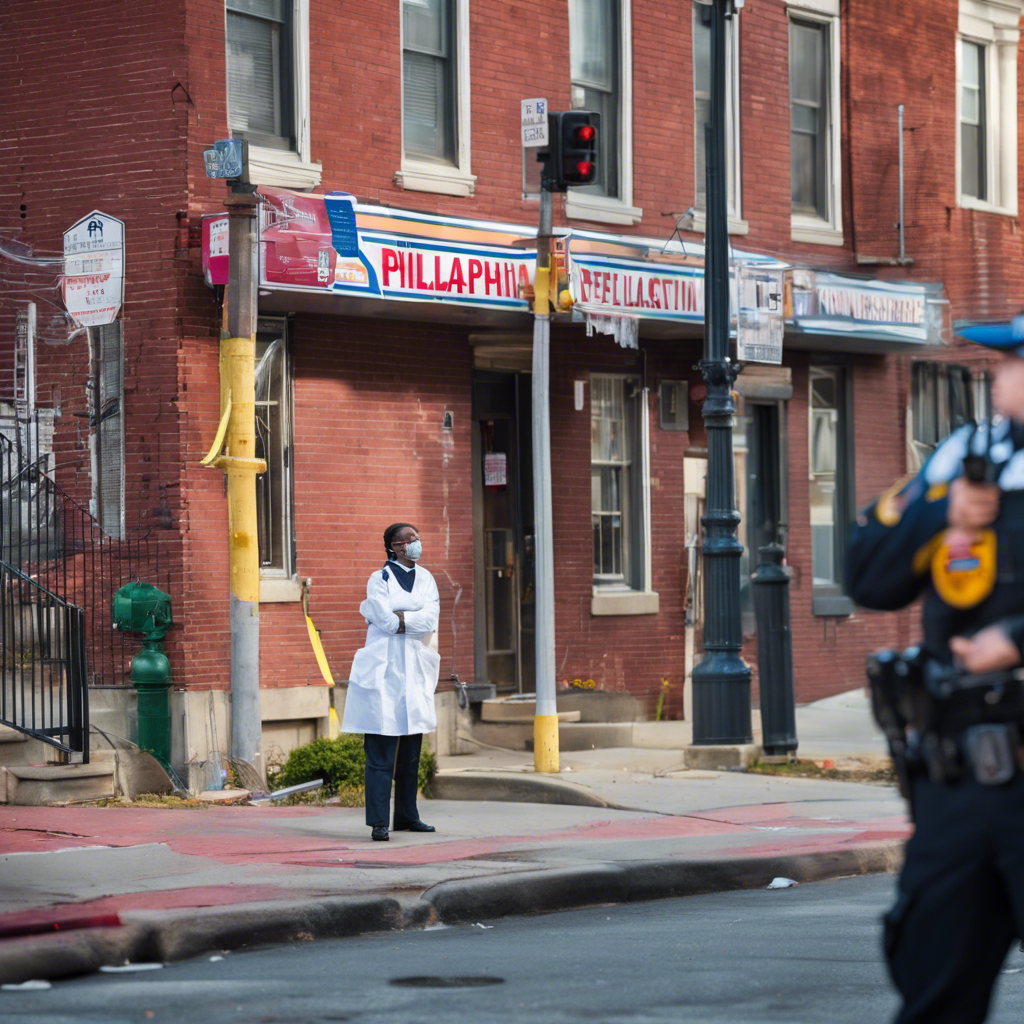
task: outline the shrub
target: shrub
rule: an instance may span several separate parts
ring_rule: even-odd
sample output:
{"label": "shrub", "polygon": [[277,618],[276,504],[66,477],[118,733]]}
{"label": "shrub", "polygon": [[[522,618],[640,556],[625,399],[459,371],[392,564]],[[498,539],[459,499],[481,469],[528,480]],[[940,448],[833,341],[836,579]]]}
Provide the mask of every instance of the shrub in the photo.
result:
{"label": "shrub", "polygon": [[[269,780],[272,788],[277,789],[323,778],[325,790],[336,793],[357,788],[361,791],[364,783],[365,761],[362,736],[342,735],[334,739],[321,738],[292,751],[281,770]],[[432,751],[424,744],[421,751],[418,772],[418,786],[428,796],[429,786],[436,771],[436,761]]]}

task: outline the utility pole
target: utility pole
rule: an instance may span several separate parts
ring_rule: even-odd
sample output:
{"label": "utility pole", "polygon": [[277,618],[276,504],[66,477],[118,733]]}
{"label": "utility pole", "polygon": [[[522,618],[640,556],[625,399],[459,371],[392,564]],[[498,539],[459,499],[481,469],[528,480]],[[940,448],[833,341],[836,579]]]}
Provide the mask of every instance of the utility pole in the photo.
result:
{"label": "utility pole", "polygon": [[710,121],[706,129],[705,346],[700,368],[707,388],[702,413],[706,426],[708,456],[703,555],[705,596],[704,659],[693,669],[693,741],[695,745],[751,744],[750,669],[740,655],[742,644],[739,575],[742,547],[736,534],[740,516],[736,509],[732,436],[734,408],[732,385],[741,367],[729,359],[729,283],[726,140],[726,18],[732,18],[744,0],[699,0],[712,7]]}
{"label": "utility pole", "polygon": [[552,192],[546,185],[546,172],[542,172],[536,270],[534,284],[534,322],[532,364],[532,438],[535,532],[535,612],[536,704],[534,726],[534,767],[537,772],[556,773],[560,770],[559,741],[556,699],[554,615],[554,583],[550,435],[549,367],[550,335],[550,291],[552,224]]}
{"label": "utility pole", "polygon": [[263,777],[265,772],[262,756],[262,728],[259,691],[259,567],[255,476],[267,470],[265,461],[255,457],[255,393],[254,370],[257,293],[258,198],[248,176],[247,144],[237,139],[219,143],[205,155],[208,177],[227,177],[232,190],[226,201],[229,213],[229,278],[225,294],[224,328],[220,347],[221,424],[213,449],[202,464],[225,470],[227,477],[231,658],[231,757],[252,764]]}

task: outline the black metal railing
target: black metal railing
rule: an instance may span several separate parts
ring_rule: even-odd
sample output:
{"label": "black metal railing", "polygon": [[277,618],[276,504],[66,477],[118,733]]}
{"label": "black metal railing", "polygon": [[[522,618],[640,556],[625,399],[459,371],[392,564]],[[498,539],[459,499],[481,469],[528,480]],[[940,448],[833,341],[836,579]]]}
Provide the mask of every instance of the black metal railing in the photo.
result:
{"label": "black metal railing", "polygon": [[94,515],[53,480],[52,422],[37,414],[30,417],[0,418],[0,606],[0,666],[3,670],[0,721],[66,749],[88,753],[88,686],[130,686],[129,665],[138,641],[112,629],[110,602],[117,589],[135,579],[169,586],[160,576],[159,547],[141,527],[128,531],[120,521],[106,531]]}
{"label": "black metal railing", "polygon": [[81,754],[83,763],[89,762],[89,738],[85,615],[82,609],[61,598],[0,559],[0,721],[50,744],[67,754]]}

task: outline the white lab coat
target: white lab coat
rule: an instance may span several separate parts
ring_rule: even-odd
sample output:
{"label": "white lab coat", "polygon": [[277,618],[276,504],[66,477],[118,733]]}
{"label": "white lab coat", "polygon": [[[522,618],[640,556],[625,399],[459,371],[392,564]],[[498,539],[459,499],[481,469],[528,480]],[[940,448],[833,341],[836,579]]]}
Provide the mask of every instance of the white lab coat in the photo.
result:
{"label": "white lab coat", "polygon": [[[432,574],[417,564],[412,592],[405,591],[398,582],[391,563],[370,576],[367,585],[367,596],[360,606],[360,613],[368,622],[366,644],[355,655],[349,678],[342,729],[346,733],[398,736],[433,732],[437,725],[434,697],[439,675],[440,658],[437,649],[437,631],[440,611],[438,590]],[[398,635],[398,611],[404,612],[405,632]]]}

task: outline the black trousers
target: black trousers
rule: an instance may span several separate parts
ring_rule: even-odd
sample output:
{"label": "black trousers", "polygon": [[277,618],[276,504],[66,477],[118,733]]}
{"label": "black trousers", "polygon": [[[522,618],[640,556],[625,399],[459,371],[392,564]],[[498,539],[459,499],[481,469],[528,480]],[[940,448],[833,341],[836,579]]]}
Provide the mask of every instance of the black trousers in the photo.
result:
{"label": "black trousers", "polygon": [[393,777],[395,795],[394,824],[396,828],[419,821],[417,805],[418,771],[422,734],[402,736],[388,736],[373,734],[364,734],[365,763],[365,795],[366,825],[388,827],[392,782]]}
{"label": "black trousers", "polygon": [[892,977],[904,1000],[895,1024],[979,1024],[985,1020],[992,991],[1012,939],[1024,935],[1024,774],[1018,772],[1012,781],[1002,786],[983,786],[972,780],[946,785],[919,778],[912,782],[916,823],[899,883],[897,903],[885,917],[885,950]]}

